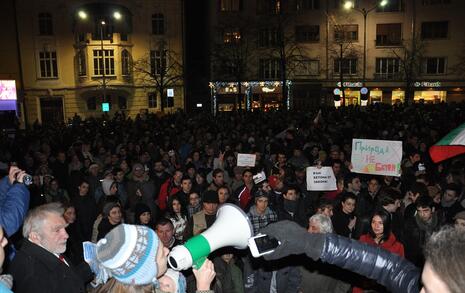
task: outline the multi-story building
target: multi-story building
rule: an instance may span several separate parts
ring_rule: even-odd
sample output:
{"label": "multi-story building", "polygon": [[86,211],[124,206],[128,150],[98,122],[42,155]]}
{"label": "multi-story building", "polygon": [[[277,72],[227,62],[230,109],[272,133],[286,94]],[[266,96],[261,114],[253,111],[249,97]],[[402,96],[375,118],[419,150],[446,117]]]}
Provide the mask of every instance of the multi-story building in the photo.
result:
{"label": "multi-story building", "polygon": [[94,1],[48,0],[14,0],[8,1],[9,14],[5,13],[10,30],[7,48],[0,57],[0,64],[10,64],[15,66],[9,67],[0,65],[0,78],[5,79],[15,79],[20,95],[20,108],[25,111],[29,124],[37,120],[44,123],[51,121],[66,121],[76,113],[83,117],[98,116],[104,111],[114,112],[121,111],[132,116],[145,111],[172,111],[184,107],[183,66],[183,12],[182,1],[121,0],[108,2]]}
{"label": "multi-story building", "polygon": [[[465,1],[451,0],[360,0],[356,1],[336,0],[220,0],[211,2],[210,17],[213,42],[211,63],[212,81],[210,85],[212,92],[212,100],[219,110],[228,110],[236,106],[248,108],[258,107],[265,108],[283,105],[301,109],[322,104],[333,104],[333,92],[344,93],[344,104],[364,104],[365,96],[368,103],[382,102],[391,104],[405,99],[435,103],[443,101],[451,102],[465,99],[465,37],[463,33]],[[366,96],[360,94],[362,88],[368,89]]]}

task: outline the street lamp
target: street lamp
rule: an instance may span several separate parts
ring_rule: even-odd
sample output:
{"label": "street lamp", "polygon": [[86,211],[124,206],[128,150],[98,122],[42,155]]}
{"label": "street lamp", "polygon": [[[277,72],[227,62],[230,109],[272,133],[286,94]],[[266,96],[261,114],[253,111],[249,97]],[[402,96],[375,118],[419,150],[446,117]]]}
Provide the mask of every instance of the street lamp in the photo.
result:
{"label": "street lamp", "polygon": [[364,18],[364,25],[363,56],[363,83],[365,86],[366,78],[366,50],[367,45],[366,38],[366,29],[367,15],[374,10],[379,7],[383,7],[387,5],[389,1],[387,0],[383,0],[379,2],[374,6],[368,9],[355,7],[354,1],[347,1],[344,3],[344,7],[347,11],[352,9],[362,14]]}

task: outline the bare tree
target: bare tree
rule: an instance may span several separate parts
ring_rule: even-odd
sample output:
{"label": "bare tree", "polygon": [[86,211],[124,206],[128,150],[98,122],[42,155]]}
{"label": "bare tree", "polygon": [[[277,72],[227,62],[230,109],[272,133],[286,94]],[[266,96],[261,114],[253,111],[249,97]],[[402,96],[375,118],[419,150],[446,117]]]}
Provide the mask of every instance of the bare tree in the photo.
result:
{"label": "bare tree", "polygon": [[458,56],[458,62],[451,67],[452,73],[456,74],[460,76],[465,76],[465,40],[462,44],[462,47]]}
{"label": "bare tree", "polygon": [[304,47],[301,43],[297,41],[294,29],[294,20],[295,12],[290,6],[292,2],[284,1],[283,2],[277,1],[276,2],[270,1],[274,4],[266,9],[273,13],[260,17],[258,24],[258,28],[272,28],[275,32],[275,40],[271,41],[267,49],[262,50],[258,50],[261,56],[265,56],[270,59],[277,59],[279,63],[279,68],[280,80],[282,85],[283,108],[291,107],[288,94],[288,88],[287,81],[293,78],[294,74],[299,67],[303,66],[303,61],[308,58],[305,52],[306,51]]}
{"label": "bare tree", "polygon": [[346,77],[345,74],[351,72],[351,65],[348,60],[357,59],[356,71],[359,72],[358,60],[361,54],[361,50],[359,45],[355,43],[355,39],[351,37],[348,33],[346,25],[354,22],[349,18],[345,18],[341,20],[336,19],[333,15],[328,16],[330,25],[332,26],[334,31],[333,38],[329,45],[328,49],[330,58],[334,61],[334,65],[338,64],[339,73],[338,77],[342,94],[342,106],[344,106],[346,98],[345,95],[345,86],[344,86]]}
{"label": "bare tree", "polygon": [[171,87],[178,86],[183,79],[183,70],[182,59],[178,53],[168,48],[167,44],[164,40],[160,40],[156,45],[155,50],[151,50],[148,54],[139,59],[134,61],[133,66],[134,75],[138,83],[150,88],[154,88],[156,93],[160,96],[161,102],[161,111],[163,112],[164,108],[168,106],[168,98],[166,90]]}
{"label": "bare tree", "polygon": [[413,90],[415,82],[421,74],[421,69],[425,48],[425,42],[418,37],[414,37],[409,40],[405,40],[403,45],[401,48],[393,49],[392,53],[399,61],[401,77],[405,82],[405,103],[410,104],[413,100]]}
{"label": "bare tree", "polygon": [[237,17],[234,21],[228,22],[228,25],[220,25],[215,30],[222,36],[218,39],[214,39],[211,49],[212,72],[215,79],[236,82],[238,90],[236,94],[234,105],[235,109],[242,110],[242,97],[243,95],[241,86],[242,82],[247,80],[251,73],[253,67],[254,55],[255,30],[250,23],[241,17]]}

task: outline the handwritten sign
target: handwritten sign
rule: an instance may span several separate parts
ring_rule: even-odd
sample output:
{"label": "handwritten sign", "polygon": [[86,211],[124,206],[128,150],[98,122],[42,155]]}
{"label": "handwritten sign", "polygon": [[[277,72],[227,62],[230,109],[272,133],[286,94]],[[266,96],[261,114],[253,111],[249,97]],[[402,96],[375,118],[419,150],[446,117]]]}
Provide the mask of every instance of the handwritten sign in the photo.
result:
{"label": "handwritten sign", "polygon": [[307,177],[307,190],[312,191],[332,191],[337,189],[336,180],[335,176],[331,167],[323,167],[319,168],[315,167],[309,167],[306,169]]}
{"label": "handwritten sign", "polygon": [[351,171],[357,173],[380,175],[397,176],[397,177],[401,175],[402,141],[377,140],[358,139],[353,139],[352,144],[352,153],[351,160],[353,168]]}
{"label": "handwritten sign", "polygon": [[244,167],[253,167],[255,166],[256,156],[255,154],[243,154],[239,153],[238,155],[237,162],[237,166]]}

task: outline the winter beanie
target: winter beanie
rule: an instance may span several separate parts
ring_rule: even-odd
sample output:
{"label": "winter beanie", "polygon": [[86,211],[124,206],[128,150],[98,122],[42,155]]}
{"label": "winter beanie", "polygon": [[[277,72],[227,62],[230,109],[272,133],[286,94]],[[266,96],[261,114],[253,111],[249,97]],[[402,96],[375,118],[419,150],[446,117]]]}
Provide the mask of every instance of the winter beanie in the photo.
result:
{"label": "winter beanie", "polygon": [[145,226],[122,224],[112,230],[102,239],[97,243],[96,256],[101,265],[106,268],[115,279],[124,284],[137,285],[157,284],[157,269],[156,257],[158,249],[159,240],[155,232],[151,229]]}

